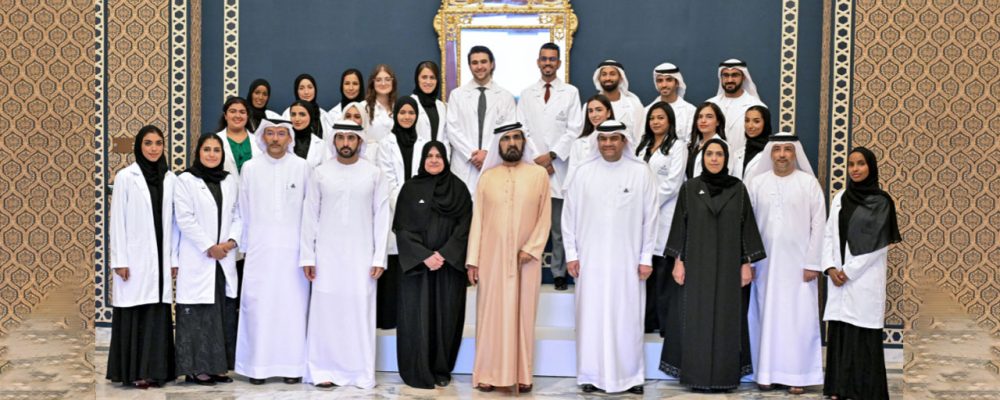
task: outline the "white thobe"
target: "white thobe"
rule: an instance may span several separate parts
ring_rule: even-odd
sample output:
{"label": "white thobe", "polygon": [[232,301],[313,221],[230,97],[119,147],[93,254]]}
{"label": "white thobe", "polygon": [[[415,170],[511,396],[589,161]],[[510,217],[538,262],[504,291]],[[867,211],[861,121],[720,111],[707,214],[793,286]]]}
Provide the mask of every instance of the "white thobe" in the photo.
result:
{"label": "white thobe", "polygon": [[[686,144],[690,142],[690,133],[693,126],[694,117],[696,111],[696,107],[679,96],[673,103],[668,103],[674,111],[676,124],[675,130],[678,140]],[[654,104],[662,100],[658,97],[647,105],[645,109],[647,116],[649,109]],[[642,127],[644,132],[645,125]]]}
{"label": "white thobe", "polygon": [[369,275],[372,267],[385,267],[387,237],[392,217],[388,203],[389,193],[387,184],[378,168],[367,160],[361,159],[348,166],[332,160],[315,169],[309,183],[302,218],[302,242],[300,256],[301,266],[316,266],[316,277],[312,284],[307,340],[308,361],[305,383],[332,382],[340,386],[352,385],[361,388],[372,388],[376,384],[375,373],[376,332],[375,327],[376,281]]}
{"label": "white thobe", "polygon": [[820,337],[817,280],[803,283],[803,270],[820,271],[820,259],[826,215],[824,193],[815,177],[808,173],[796,169],[791,175],[780,177],[771,172],[756,177],[749,183],[748,191],[766,252],[768,256],[755,264],[756,277],[753,283],[748,319],[752,358],[757,382],[761,384],[779,384],[801,387],[823,384],[822,346]]}
{"label": "white thobe", "polygon": [[449,140],[453,150],[451,156],[451,171],[465,183],[473,196],[480,172],[470,161],[474,150],[483,149],[493,153],[499,149],[484,149],[492,142],[491,137],[495,128],[507,123],[514,123],[516,116],[516,105],[513,95],[491,80],[486,86],[486,111],[481,135],[479,134],[478,113],[479,85],[473,80],[451,91],[449,99],[446,120],[446,128]]}
{"label": "white thobe", "polygon": [[[588,156],[592,152],[591,147],[593,141],[588,137],[575,137],[573,141],[571,142],[569,159],[567,163],[567,174],[584,161],[586,161]],[[595,131],[590,134],[597,134]]]}
{"label": "white thobe", "polygon": [[557,157],[552,163],[555,173],[550,176],[550,197],[561,199],[563,195],[563,183],[567,173],[572,144],[581,131],[584,122],[578,88],[556,79],[551,82],[549,102],[544,101],[545,82],[541,80],[523,90],[517,105],[518,119],[524,126],[530,142],[535,149],[535,154],[545,154],[551,151],[556,153]]}
{"label": "white thobe", "polygon": [[822,250],[821,265],[823,269],[834,267],[842,270],[850,278],[842,287],[836,287],[831,281],[827,286],[827,299],[823,321],[841,321],[858,327],[870,329],[882,329],[884,325],[884,315],[886,295],[886,277],[888,246],[867,254],[855,255],[851,253],[849,243],[845,245],[844,261],[841,263],[840,237],[838,218],[842,206],[841,202],[844,192],[842,191],[836,195],[831,203],[829,217],[826,224]]}
{"label": "white thobe", "polygon": [[[678,139],[669,150],[669,155],[664,155],[659,149],[655,149],[648,162],[648,166],[655,176],[657,183],[657,194],[658,214],[654,255],[664,257],[665,248],[671,227],[679,190],[685,180],[685,170],[688,151],[685,144]],[[639,155],[640,159],[645,157],[645,149]]]}
{"label": "white thobe", "polygon": [[309,283],[299,267],[300,222],[308,178],[311,168],[305,160],[289,152],[277,161],[266,154],[247,161],[243,166],[238,203],[243,226],[243,239],[238,241],[246,254],[241,299],[235,370],[239,374],[252,378],[283,377],[302,377],[305,371],[305,357],[306,321],[309,296]]}
{"label": "white thobe", "polygon": [[[733,98],[720,95],[711,98],[705,101],[714,103],[720,107],[726,119],[725,133],[730,146],[730,154],[734,154],[736,150],[744,148],[746,140],[745,135],[745,113],[747,109],[755,105],[760,105],[766,107],[762,101],[745,90],[740,97]],[[769,135],[772,133],[763,133]]]}
{"label": "white thobe", "polygon": [[575,179],[568,183],[562,214],[562,230],[567,261],[580,261],[580,271],[576,283],[576,332],[578,384],[592,384],[610,393],[623,391],[644,382],[645,370],[644,338],[645,284],[638,276],[638,265],[652,265],[657,211],[657,185],[650,170],[643,162],[623,157],[620,161],[609,163],[600,158],[580,165]]}

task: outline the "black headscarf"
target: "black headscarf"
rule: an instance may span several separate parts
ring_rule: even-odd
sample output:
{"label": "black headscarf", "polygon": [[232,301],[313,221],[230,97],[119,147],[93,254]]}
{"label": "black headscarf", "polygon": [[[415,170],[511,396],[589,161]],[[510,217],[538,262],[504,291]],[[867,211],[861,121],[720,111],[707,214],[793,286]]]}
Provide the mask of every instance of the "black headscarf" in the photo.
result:
{"label": "black headscarf", "polygon": [[[416,208],[407,209],[417,204],[422,200],[429,201],[431,210],[443,217],[450,218],[459,218],[470,211],[472,207],[472,200],[466,185],[456,176],[451,172],[446,149],[442,142],[430,141],[424,145],[421,155],[418,174],[403,185],[397,201],[397,209],[393,227],[396,230],[404,230],[417,232],[424,231],[428,224],[428,217],[425,212],[420,212]],[[437,149],[443,159],[445,169],[436,175],[430,174],[424,167],[427,156],[431,149]]]}
{"label": "black headscarf", "polygon": [[[702,159],[702,170],[700,178],[706,185],[712,197],[716,196],[722,192],[723,190],[732,186],[741,180],[729,174],[728,165],[730,157],[728,146],[725,142],[717,138],[706,141],[701,151]],[[725,158],[724,157],[722,169],[717,173],[710,172],[705,163],[707,157],[705,154],[710,145],[714,143],[719,144],[723,150]]]}
{"label": "black headscarf", "polygon": [[859,255],[870,253],[901,241],[894,202],[890,195],[880,188],[878,181],[878,169],[876,157],[868,148],[858,146],[850,152],[862,154],[869,169],[869,175],[861,182],[855,182],[848,177],[847,187],[841,201],[842,207],[838,218],[838,222],[842,261],[843,263],[846,249],[845,244],[849,243],[852,254]]}
{"label": "black headscarf", "polygon": [[421,70],[425,68],[430,68],[437,79],[440,80],[440,70],[436,63],[428,60],[420,62],[416,68],[414,79],[415,86],[413,92],[417,97],[421,106],[423,107],[430,123],[432,140],[436,140],[439,121],[439,117],[436,106],[436,101],[439,96],[440,86],[436,85],[433,91],[429,94],[424,93],[420,88],[419,77]]}
{"label": "black headscarf", "polygon": [[264,86],[268,92],[268,103],[270,99],[271,88],[269,82],[264,79],[256,79],[250,84],[246,99],[249,106],[249,120],[250,124],[247,128],[249,132],[254,132],[259,125],[262,119],[266,118],[266,112],[267,104],[266,102],[263,108],[256,108],[253,104],[253,93],[258,86]]}
{"label": "black headscarf", "polygon": [[417,139],[416,124],[416,118],[411,128],[403,128],[399,122],[399,117],[401,108],[406,105],[410,105],[419,119],[419,108],[416,101],[412,97],[404,96],[398,99],[395,103],[393,111],[393,115],[394,123],[391,131],[395,136],[403,157],[404,173],[404,181],[409,179],[411,173],[411,164],[413,153],[413,148]]}
{"label": "black headscarf", "polygon": [[306,160],[309,150],[313,135],[322,138],[322,125],[319,120],[320,118],[317,106],[313,103],[308,102],[304,100],[297,100],[288,108],[291,114],[291,108],[295,106],[300,106],[306,109],[310,119],[309,125],[303,130],[295,129],[293,124],[294,144],[293,150],[296,155]]}
{"label": "black headscarf", "polygon": [[[151,134],[160,136],[161,140],[165,138],[161,130],[153,125],[148,125],[141,128],[135,138],[134,145],[134,154],[136,162],[143,174],[150,196],[152,208],[153,221],[158,252],[158,259],[162,269],[163,251],[162,245],[163,239],[162,209],[163,203],[163,184],[165,176],[169,169],[165,156],[161,154],[158,160],[150,161],[143,155],[141,147],[143,141],[146,136]],[[160,288],[162,294],[162,276],[161,276]]]}
{"label": "black headscarf", "polygon": [[[342,109],[352,102],[362,102],[365,98],[365,85],[362,73],[357,69],[351,68],[344,71],[341,78],[340,85],[341,100],[339,104]],[[358,78],[359,84],[359,90],[358,95],[353,98],[348,98],[344,92],[343,87],[346,76],[353,74]]]}
{"label": "black headscarf", "polygon": [[664,155],[668,155],[670,149],[676,141],[677,137],[676,132],[676,118],[671,106],[667,102],[658,101],[651,106],[646,114],[645,131],[636,149],[636,157],[644,150],[646,150],[644,161],[648,162],[652,155],[657,149],[652,148],[655,142],[655,135],[650,127],[649,123],[652,112],[657,109],[663,110],[666,114],[669,125],[665,137],[658,150]]}
{"label": "black headscarf", "polygon": [[221,162],[215,167],[211,168],[207,167],[201,162],[200,155],[201,149],[205,142],[213,139],[218,141],[222,151],[222,156],[220,160],[225,160],[225,148],[218,136],[209,133],[201,136],[198,141],[196,147],[194,160],[189,168],[185,171],[201,179],[207,183],[213,183],[217,184],[223,180],[230,173],[224,170],[223,162]]}
{"label": "black headscarf", "polygon": [[762,131],[757,137],[751,137],[744,133],[746,139],[744,160],[743,161],[743,167],[744,171],[751,160],[762,151],[768,142],[768,138],[772,133],[770,118],[770,112],[766,107],[757,105],[748,108],[748,112],[751,110],[757,111],[761,114],[764,124]]}
{"label": "black headscarf", "polygon": [[293,90],[294,96],[297,101],[306,101],[303,99],[301,99],[298,93],[298,88],[301,82],[302,81],[307,79],[313,84],[314,88],[314,99],[308,102],[318,107],[318,87],[315,79],[309,74],[303,73],[296,77],[294,81],[294,85]]}

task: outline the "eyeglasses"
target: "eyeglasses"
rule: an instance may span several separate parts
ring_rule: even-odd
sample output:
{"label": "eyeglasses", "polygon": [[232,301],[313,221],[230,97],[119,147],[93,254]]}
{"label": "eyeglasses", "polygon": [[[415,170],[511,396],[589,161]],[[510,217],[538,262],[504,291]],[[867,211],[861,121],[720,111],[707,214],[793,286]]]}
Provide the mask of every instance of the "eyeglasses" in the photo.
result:
{"label": "eyeglasses", "polygon": [[548,61],[551,62],[555,62],[559,61],[559,57],[558,56],[552,57],[539,56],[538,59],[539,62],[544,62]]}

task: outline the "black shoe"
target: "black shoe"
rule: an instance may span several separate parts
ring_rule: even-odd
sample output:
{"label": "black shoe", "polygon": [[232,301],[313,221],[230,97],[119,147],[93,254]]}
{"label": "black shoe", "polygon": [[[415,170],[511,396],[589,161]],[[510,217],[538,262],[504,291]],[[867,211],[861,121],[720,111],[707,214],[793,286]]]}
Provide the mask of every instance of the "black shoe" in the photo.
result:
{"label": "black shoe", "polygon": [[249,378],[249,382],[254,385],[261,385],[265,383],[267,379],[263,379]]}
{"label": "black shoe", "polygon": [[592,393],[601,390],[595,386],[591,384],[586,384],[582,385],[581,390],[586,393]]}
{"label": "black shoe", "polygon": [[186,382],[206,386],[214,386],[215,382],[213,378],[209,376],[207,379],[200,379],[194,375],[186,375]]}
{"label": "black shoe", "polygon": [[331,382],[322,382],[314,385],[318,388],[325,389],[327,389],[332,388],[337,386],[337,385]]}
{"label": "black shoe", "polygon": [[638,394],[640,395],[644,394],[644,387],[641,385],[636,385],[627,390],[627,392],[634,394]]}
{"label": "black shoe", "polygon": [[564,277],[555,277],[554,280],[554,285],[556,290],[560,291],[564,291],[568,289],[567,279]]}
{"label": "black shoe", "polygon": [[232,378],[228,376],[223,374],[224,375],[213,375],[211,376],[214,382],[221,383],[229,383],[234,382]]}
{"label": "black shoe", "polygon": [[449,386],[451,378],[449,377],[438,377],[435,382],[436,386],[441,387]]}
{"label": "black shoe", "polygon": [[289,384],[296,384],[301,382],[301,377],[286,377],[284,378],[283,379],[284,383]]}

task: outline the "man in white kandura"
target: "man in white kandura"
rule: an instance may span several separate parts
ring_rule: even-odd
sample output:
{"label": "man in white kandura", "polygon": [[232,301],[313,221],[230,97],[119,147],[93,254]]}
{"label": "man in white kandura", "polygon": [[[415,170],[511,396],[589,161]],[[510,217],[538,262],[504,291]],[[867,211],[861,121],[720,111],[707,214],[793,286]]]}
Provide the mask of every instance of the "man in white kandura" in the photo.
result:
{"label": "man in white kandura", "polygon": [[302,242],[300,256],[305,276],[313,284],[307,338],[308,361],[305,381],[322,388],[351,385],[366,389],[376,386],[375,372],[376,333],[375,328],[376,283],[386,267],[386,250],[391,219],[389,204],[389,188],[378,167],[363,157],[365,144],[361,126],[349,121],[338,121],[333,128],[333,134],[325,141],[337,158],[317,167],[310,178],[302,219]]}
{"label": "man in white kandura", "polygon": [[678,139],[686,144],[690,139],[690,132],[692,128],[696,107],[684,99],[685,92],[687,87],[679,67],[671,63],[662,63],[653,70],[654,84],[659,95],[645,107],[647,115],[652,105],[660,101],[668,103],[674,111],[676,123],[675,131]]}
{"label": "man in white kandura", "polygon": [[645,109],[637,95],[628,90],[629,84],[622,64],[614,60],[605,60],[599,64],[594,73],[593,81],[598,92],[607,96],[611,103],[615,119],[626,126],[626,130],[630,142],[637,144],[642,135],[645,124]]}
{"label": "man in white kandura", "polygon": [[814,174],[797,136],[789,133],[780,133],[770,137],[758,163],[754,164],[744,177],[760,232],[768,257],[755,265],[756,277],[753,284],[748,319],[752,358],[757,383],[762,390],[770,390],[775,383],[789,387],[788,392],[795,395],[804,393],[804,387],[824,384],[817,286],[821,268],[820,261],[826,217],[824,194]]}
{"label": "man in white kandura", "polygon": [[752,106],[757,105],[765,106],[758,94],[757,88],[752,79],[746,63],[737,59],[728,59],[720,64],[718,69],[719,83],[717,95],[706,100],[719,106],[726,120],[725,132],[730,154],[736,154],[742,151],[746,142],[744,120],[746,110]]}
{"label": "man in white kandura", "polygon": [[587,394],[601,389],[609,393],[626,391],[642,395],[645,370],[643,347],[646,280],[652,273],[652,260],[656,234],[656,221],[658,210],[657,183],[649,167],[635,155],[634,147],[620,122],[609,120],[599,125],[593,135],[591,156],[571,172],[567,179],[566,196],[562,219],[569,273],[576,279],[577,382]]}

